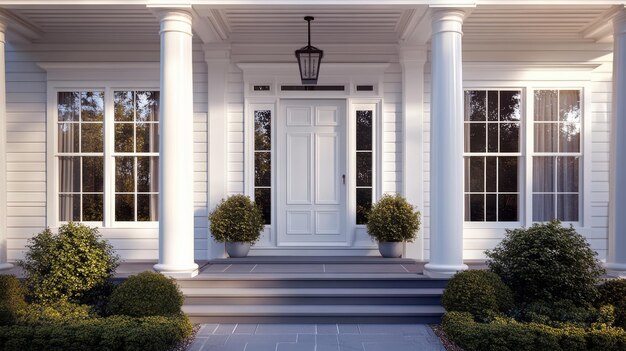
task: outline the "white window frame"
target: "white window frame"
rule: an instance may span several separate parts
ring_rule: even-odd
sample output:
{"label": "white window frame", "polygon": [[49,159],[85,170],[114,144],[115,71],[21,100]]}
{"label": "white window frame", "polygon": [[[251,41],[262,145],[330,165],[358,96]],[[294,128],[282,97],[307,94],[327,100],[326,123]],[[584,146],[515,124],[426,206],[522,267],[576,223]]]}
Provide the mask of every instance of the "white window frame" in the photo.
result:
{"label": "white window frame", "polygon": [[[115,211],[115,193],[114,189],[115,179],[115,156],[121,156],[114,153],[114,102],[113,95],[114,91],[127,91],[132,90],[136,91],[147,90],[160,91],[159,82],[154,80],[134,81],[100,81],[88,80],[66,81],[56,80],[47,82],[47,165],[46,169],[47,175],[47,227],[56,228],[68,222],[59,220],[59,186],[58,161],[60,156],[66,155],[58,152],[58,113],[57,98],[58,92],[69,91],[104,91],[104,118],[103,122],[104,144],[104,172],[103,221],[93,222],[80,222],[92,226],[106,228],[128,229],[143,228],[158,228],[159,222],[155,221],[127,222],[115,221],[114,217]],[[161,120],[158,127],[161,128]]]}

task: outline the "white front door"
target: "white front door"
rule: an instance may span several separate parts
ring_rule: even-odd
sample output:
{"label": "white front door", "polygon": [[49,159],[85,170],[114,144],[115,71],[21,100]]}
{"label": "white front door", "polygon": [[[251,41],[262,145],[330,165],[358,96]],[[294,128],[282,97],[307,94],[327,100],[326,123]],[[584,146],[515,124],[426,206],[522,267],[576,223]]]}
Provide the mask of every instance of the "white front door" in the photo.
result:
{"label": "white front door", "polygon": [[347,235],[344,223],[346,215],[346,178],[345,100],[282,100],[278,122],[277,168],[278,172],[277,185],[277,237],[279,246],[347,246]]}

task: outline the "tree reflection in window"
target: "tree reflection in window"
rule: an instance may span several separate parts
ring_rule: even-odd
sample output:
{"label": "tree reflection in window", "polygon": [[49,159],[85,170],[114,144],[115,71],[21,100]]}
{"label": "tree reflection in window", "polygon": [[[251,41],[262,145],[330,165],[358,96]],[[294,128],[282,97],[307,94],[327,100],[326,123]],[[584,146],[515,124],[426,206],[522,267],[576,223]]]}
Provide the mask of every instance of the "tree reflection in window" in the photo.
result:
{"label": "tree reflection in window", "polygon": [[356,113],[356,224],[367,224],[367,217],[372,206],[373,172],[373,110],[357,110]]}
{"label": "tree reflection in window", "polygon": [[272,167],[271,150],[271,110],[254,110],[254,126],[255,130],[254,137],[254,196],[255,202],[261,209],[266,226],[271,224],[271,171]]}
{"label": "tree reflection in window", "polygon": [[467,90],[465,94],[465,139],[464,143],[465,155],[465,221],[518,221],[519,186],[518,182],[519,174],[521,103],[521,90]]}

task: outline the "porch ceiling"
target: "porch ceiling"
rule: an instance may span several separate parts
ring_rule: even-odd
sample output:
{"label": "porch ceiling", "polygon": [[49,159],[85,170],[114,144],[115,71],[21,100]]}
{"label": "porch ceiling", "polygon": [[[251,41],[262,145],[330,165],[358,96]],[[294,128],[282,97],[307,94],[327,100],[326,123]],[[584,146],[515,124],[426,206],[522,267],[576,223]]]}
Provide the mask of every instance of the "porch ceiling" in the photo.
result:
{"label": "porch ceiling", "polygon": [[[205,39],[209,37],[234,43],[296,44],[305,42],[307,28],[302,16],[309,15],[316,17],[312,27],[312,44],[365,44],[396,43],[404,38],[415,28],[419,31],[429,27],[418,25],[428,7],[424,5],[419,6],[395,5],[383,5],[271,6],[234,5],[213,7],[198,5],[193,7],[195,14],[195,30],[199,37]],[[583,42],[610,41],[611,29],[609,18],[618,7],[605,4],[568,6],[556,5],[526,5],[522,6],[482,5],[475,7],[464,23],[464,42],[500,41],[505,42]],[[10,26],[24,38],[36,42],[109,42],[158,42],[158,22],[152,10],[142,5],[94,5],[68,6],[14,5],[6,8],[17,25]]]}

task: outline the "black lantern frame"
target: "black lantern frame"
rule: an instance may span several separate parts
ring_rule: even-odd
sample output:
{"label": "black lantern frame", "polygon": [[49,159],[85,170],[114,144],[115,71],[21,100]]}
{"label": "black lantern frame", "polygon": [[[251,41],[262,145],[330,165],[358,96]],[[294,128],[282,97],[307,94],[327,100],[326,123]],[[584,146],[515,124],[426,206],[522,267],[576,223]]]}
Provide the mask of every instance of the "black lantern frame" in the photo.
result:
{"label": "black lantern frame", "polygon": [[317,84],[319,74],[319,70],[323,55],[323,51],[311,45],[311,22],[315,18],[311,16],[307,16],[303,18],[308,22],[308,45],[297,50],[295,52],[299,67],[302,84],[307,85],[313,85]]}

